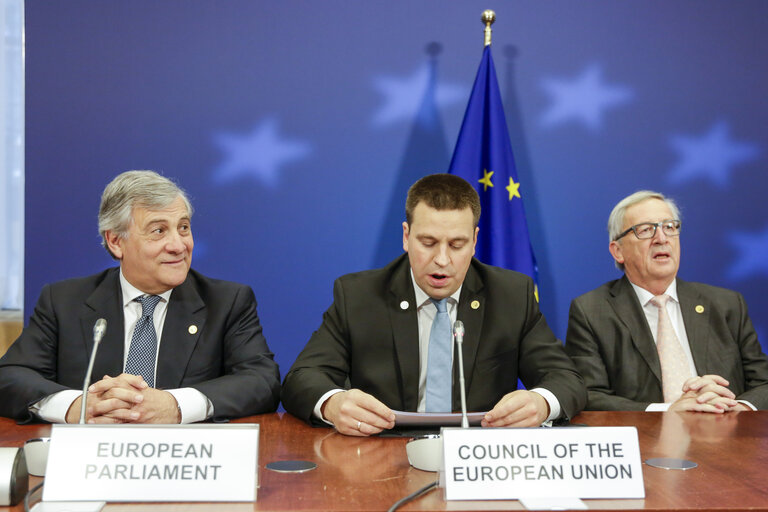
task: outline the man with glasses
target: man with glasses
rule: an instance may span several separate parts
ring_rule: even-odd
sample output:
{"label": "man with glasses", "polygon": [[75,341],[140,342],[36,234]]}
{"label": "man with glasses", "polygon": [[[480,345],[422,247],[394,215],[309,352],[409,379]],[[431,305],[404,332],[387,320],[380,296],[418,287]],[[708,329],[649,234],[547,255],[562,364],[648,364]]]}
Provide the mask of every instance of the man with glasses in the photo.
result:
{"label": "man with glasses", "polygon": [[681,221],[678,208],[672,200],[657,192],[639,191],[625,198],[616,205],[609,217],[609,250],[623,276],[575,299],[571,304],[565,348],[584,378],[589,394],[587,409],[604,410],[695,411],[717,413],[741,410],[768,409],[768,359],[762,351],[743,298],[740,293],[699,283],[686,282],[676,278],[679,266]]}

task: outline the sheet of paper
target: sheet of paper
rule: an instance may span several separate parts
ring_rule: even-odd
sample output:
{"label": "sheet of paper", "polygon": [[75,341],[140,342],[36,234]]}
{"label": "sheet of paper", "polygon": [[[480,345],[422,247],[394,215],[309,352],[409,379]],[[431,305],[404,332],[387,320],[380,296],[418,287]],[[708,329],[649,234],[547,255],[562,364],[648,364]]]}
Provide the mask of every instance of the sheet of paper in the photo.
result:
{"label": "sheet of paper", "polygon": [[[394,411],[396,418],[395,422],[396,426],[461,426],[462,413],[419,413],[398,411]],[[486,412],[473,412],[467,414],[469,423],[472,427],[479,425]]]}

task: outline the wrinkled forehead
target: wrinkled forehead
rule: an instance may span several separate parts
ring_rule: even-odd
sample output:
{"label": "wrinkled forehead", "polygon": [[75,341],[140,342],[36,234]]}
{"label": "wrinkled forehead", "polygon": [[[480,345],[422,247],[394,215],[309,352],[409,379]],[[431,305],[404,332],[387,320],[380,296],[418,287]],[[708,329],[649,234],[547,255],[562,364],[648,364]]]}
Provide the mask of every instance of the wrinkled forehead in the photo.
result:
{"label": "wrinkled forehead", "polygon": [[164,221],[177,221],[190,218],[190,214],[188,206],[183,197],[179,196],[165,206],[154,205],[148,206],[140,204],[135,204],[132,209],[131,216],[132,222],[140,224],[147,222]]}
{"label": "wrinkled forehead", "polygon": [[640,223],[649,222],[656,222],[674,218],[673,214],[668,204],[662,200],[655,198],[651,198],[628,207],[625,214],[623,225],[626,228]]}

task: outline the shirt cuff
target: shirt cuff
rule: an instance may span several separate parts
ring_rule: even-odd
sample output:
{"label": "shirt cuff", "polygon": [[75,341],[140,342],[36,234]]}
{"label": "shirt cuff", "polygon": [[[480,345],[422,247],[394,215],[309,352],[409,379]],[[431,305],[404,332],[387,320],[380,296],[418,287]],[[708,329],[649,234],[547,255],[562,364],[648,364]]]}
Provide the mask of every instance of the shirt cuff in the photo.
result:
{"label": "shirt cuff", "polygon": [[554,394],[550,391],[544,388],[534,388],[529,391],[531,391],[541,395],[545,399],[549,406],[550,412],[549,416],[546,418],[545,423],[559,418],[561,415],[561,408],[558,400]]}
{"label": "shirt cuff", "polygon": [[45,421],[52,423],[66,423],[66,416],[69,409],[75,400],[82,395],[82,391],[72,390],[64,390],[48,396],[33,404],[29,408],[30,412]]}
{"label": "shirt cuff", "polygon": [[193,388],[180,388],[166,391],[173,395],[177,402],[180,414],[180,423],[185,424],[203,421],[213,416],[214,411],[213,406],[209,399],[202,393],[198,390]]}
{"label": "shirt cuff", "polygon": [[751,409],[752,411],[756,411],[758,410],[754,405],[749,402],[745,400],[737,400],[738,403],[745,405]]}
{"label": "shirt cuff", "polygon": [[665,412],[669,409],[672,404],[670,403],[650,403],[645,410],[647,412]]}
{"label": "shirt cuff", "polygon": [[313,415],[318,419],[331,426],[334,426],[333,423],[325,419],[322,415],[321,409],[326,400],[335,394],[346,391],[343,389],[332,389],[321,396],[315,406],[313,410]]}

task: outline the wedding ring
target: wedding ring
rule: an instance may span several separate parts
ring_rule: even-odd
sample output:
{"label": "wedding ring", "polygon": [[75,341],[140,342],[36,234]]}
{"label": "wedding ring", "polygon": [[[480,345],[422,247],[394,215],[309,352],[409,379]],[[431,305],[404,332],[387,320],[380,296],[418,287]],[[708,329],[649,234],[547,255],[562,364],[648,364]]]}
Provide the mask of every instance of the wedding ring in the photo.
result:
{"label": "wedding ring", "polygon": [[359,421],[358,420],[357,425],[356,427],[358,431],[360,430],[361,426],[361,421]]}

